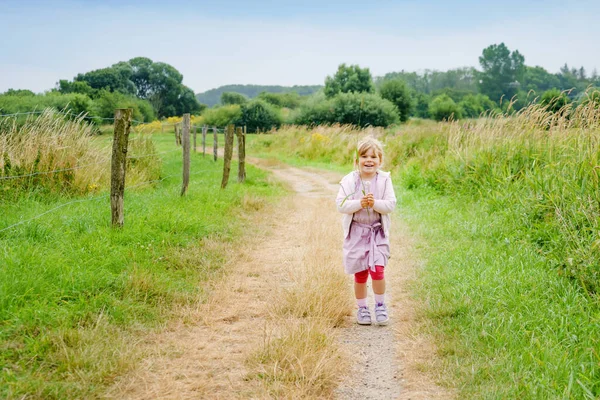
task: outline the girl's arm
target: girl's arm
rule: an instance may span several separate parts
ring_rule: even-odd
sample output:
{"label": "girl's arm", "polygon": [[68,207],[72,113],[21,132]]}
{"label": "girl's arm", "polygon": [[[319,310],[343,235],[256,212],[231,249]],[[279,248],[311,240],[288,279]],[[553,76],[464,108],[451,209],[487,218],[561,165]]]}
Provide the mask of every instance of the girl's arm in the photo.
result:
{"label": "girl's arm", "polygon": [[396,203],[396,198],[391,178],[388,177],[385,181],[384,191],[382,199],[375,199],[373,209],[377,212],[381,214],[386,214],[390,213],[395,209]]}

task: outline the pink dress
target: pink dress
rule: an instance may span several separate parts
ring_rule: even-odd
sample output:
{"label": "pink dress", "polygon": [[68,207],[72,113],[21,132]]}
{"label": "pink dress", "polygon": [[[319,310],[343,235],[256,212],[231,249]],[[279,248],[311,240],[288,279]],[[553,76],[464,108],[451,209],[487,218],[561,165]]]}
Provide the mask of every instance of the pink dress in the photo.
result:
{"label": "pink dress", "polygon": [[[375,265],[386,266],[390,253],[389,239],[385,236],[381,221],[381,214],[371,209],[361,209],[353,214],[352,222],[350,227],[350,231],[344,241],[343,248],[343,260],[346,273],[354,273],[369,269],[375,271]],[[356,189],[352,198],[359,199],[363,196],[363,185],[357,173],[356,185]],[[377,193],[377,189],[378,173],[371,182],[370,186],[366,192]],[[369,185],[365,182],[365,186]]]}

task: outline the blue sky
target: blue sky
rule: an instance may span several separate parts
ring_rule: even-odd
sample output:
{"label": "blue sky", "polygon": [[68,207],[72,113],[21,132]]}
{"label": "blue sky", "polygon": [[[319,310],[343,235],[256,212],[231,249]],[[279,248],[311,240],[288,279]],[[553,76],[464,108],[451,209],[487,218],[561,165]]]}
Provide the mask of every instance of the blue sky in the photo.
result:
{"label": "blue sky", "polygon": [[12,88],[41,92],[53,88],[59,79],[72,79],[75,75],[141,56],[170,64],[183,74],[185,84],[197,93],[228,84],[295,85],[323,84],[326,76],[334,74],[339,63],[354,64],[369,68],[374,77],[397,71],[445,70],[468,66],[479,68],[478,58],[485,47],[503,41],[510,50],[519,50],[525,57],[526,65],[539,65],[554,73],[563,65],[600,71],[600,24],[596,21],[600,11],[600,0],[563,1],[509,0],[491,2],[470,0],[456,1],[362,0],[247,1],[127,0],[88,1],[74,0],[36,1],[26,0],[0,0],[0,93]]}

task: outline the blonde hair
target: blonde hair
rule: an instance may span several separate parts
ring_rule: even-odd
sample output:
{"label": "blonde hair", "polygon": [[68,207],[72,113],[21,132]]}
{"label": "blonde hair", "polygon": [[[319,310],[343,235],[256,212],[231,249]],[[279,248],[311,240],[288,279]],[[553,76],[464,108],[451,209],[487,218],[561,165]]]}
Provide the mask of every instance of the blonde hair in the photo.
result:
{"label": "blonde hair", "polygon": [[[366,154],[371,148],[380,161],[380,168],[384,162],[383,145],[380,141],[371,136],[368,136],[359,141],[357,148],[357,158]],[[358,162],[358,159],[355,161]]]}

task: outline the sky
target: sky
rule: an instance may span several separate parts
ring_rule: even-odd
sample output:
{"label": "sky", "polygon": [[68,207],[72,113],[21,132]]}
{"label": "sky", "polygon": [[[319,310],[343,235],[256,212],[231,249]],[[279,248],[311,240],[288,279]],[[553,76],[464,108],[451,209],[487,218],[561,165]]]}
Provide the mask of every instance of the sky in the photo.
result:
{"label": "sky", "polygon": [[326,77],[334,75],[339,65],[343,63],[368,68],[374,77],[397,71],[422,72],[427,69],[442,71],[463,67],[480,68],[479,57],[488,45],[503,43],[512,51],[517,50],[525,56],[525,65],[540,66],[554,74],[566,63],[571,67],[584,67],[589,74],[596,68],[600,73],[600,24],[596,21],[600,11],[600,0],[519,0],[488,1],[412,0],[305,0],[301,1],[205,0],[117,0],[95,1],[71,0],[0,0],[0,93],[10,89],[27,89],[40,93],[54,88],[60,79],[72,80],[77,74],[103,68],[139,56],[173,65],[183,76],[183,83],[197,93],[230,84],[279,85],[322,85]]}

